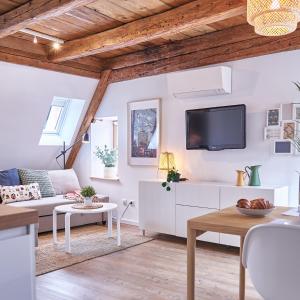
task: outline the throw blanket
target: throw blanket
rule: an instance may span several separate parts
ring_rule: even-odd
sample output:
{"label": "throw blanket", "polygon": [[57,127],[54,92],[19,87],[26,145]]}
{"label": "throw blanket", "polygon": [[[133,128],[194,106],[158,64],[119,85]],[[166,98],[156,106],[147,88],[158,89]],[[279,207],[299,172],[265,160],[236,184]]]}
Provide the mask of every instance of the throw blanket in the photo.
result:
{"label": "throw blanket", "polygon": [[[77,202],[82,203],[84,198],[81,195],[79,190],[73,192],[65,194],[64,197],[65,199],[72,200]],[[95,195],[92,199],[93,202],[98,203],[103,202],[107,202],[107,201],[106,197],[101,196],[97,195]]]}

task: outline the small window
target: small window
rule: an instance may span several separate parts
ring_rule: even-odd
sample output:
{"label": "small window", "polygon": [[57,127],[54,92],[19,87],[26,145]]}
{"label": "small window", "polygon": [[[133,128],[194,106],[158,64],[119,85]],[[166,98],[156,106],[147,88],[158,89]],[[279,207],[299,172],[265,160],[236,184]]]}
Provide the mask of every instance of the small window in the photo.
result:
{"label": "small window", "polygon": [[43,133],[48,134],[59,134],[63,124],[68,107],[68,102],[70,101],[63,99],[54,99],[49,111],[46,123],[44,128]]}

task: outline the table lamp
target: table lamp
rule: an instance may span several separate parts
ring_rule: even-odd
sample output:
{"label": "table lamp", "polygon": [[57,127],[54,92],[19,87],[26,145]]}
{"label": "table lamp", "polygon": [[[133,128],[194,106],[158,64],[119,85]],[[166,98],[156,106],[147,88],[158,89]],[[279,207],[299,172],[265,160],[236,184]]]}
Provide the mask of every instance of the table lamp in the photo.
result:
{"label": "table lamp", "polygon": [[176,169],[174,154],[170,152],[164,152],[160,154],[159,166],[159,170],[164,170],[169,172],[170,170],[175,169]]}

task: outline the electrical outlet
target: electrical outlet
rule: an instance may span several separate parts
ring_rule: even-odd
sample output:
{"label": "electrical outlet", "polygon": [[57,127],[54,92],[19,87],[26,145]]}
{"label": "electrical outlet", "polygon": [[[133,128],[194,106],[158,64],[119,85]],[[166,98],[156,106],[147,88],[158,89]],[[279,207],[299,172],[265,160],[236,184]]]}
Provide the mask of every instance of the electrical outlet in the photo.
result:
{"label": "electrical outlet", "polygon": [[128,204],[128,200],[125,198],[122,199],[123,206],[127,206]]}

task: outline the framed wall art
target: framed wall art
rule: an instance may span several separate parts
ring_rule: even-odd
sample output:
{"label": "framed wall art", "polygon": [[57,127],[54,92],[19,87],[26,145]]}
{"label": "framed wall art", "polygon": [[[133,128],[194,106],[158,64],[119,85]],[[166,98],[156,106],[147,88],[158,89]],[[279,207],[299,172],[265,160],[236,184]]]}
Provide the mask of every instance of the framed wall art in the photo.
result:
{"label": "framed wall art", "polygon": [[145,100],[128,103],[128,162],[130,165],[153,166],[158,166],[159,161],[160,141],[160,99],[152,99],[148,100]]}
{"label": "framed wall art", "polygon": [[279,108],[275,108],[267,111],[267,127],[270,126],[280,126],[281,116],[281,109]]}
{"label": "framed wall art", "polygon": [[300,103],[293,103],[293,115],[292,119],[296,121],[300,122]]}
{"label": "framed wall art", "polygon": [[289,139],[294,140],[297,129],[296,124],[296,122],[292,120],[287,120],[282,122],[282,138],[285,139]]}

